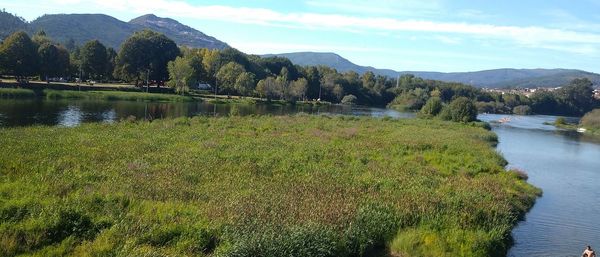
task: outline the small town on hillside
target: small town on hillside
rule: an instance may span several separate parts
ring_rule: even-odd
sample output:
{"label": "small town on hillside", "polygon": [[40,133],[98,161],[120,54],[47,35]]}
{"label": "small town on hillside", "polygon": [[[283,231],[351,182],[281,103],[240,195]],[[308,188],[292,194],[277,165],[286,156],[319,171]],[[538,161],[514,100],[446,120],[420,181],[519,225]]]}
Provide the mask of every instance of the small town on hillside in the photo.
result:
{"label": "small town on hillside", "polygon": [[[489,92],[501,93],[502,95],[507,94],[516,94],[523,95],[527,97],[529,97],[535,93],[537,92],[544,91],[552,92],[562,88],[563,87],[538,87],[536,88],[483,88],[484,91]],[[594,89],[593,94],[596,99],[600,99],[600,86],[596,86]]]}

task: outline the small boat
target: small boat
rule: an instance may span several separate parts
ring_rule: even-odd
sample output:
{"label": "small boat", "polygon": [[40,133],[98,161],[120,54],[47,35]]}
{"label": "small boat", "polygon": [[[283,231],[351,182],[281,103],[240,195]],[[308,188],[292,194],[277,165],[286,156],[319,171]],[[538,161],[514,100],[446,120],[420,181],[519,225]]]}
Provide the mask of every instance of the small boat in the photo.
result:
{"label": "small boat", "polygon": [[588,130],[585,128],[579,128],[578,127],[577,132],[582,133],[584,133]]}

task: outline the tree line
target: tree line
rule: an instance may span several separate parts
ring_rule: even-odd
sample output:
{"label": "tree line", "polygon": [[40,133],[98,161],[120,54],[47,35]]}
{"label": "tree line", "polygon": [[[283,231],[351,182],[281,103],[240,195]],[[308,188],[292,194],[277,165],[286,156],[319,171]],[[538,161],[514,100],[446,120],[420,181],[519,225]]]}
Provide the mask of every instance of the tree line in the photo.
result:
{"label": "tree line", "polygon": [[31,39],[26,32],[17,32],[9,36],[0,46],[0,72],[21,78],[29,76],[38,76],[43,80],[54,77],[76,77],[101,81],[118,81],[130,83],[140,86],[149,81],[159,86],[165,83],[183,95],[199,83],[211,85],[217,94],[257,97],[289,101],[316,100],[366,105],[386,106],[402,110],[419,111],[424,107],[429,99],[434,98],[447,105],[457,98],[468,98],[479,112],[497,113],[581,115],[599,105],[592,95],[592,83],[585,79],[576,79],[571,84],[553,92],[547,91],[538,92],[529,97],[517,94],[490,93],[466,84],[427,80],[410,75],[391,78],[368,72],[361,74],[352,71],[340,72],[327,66],[295,66],[289,59],[281,57],[264,57],[246,54],[232,48],[218,50],[178,47],[176,43],[164,35],[150,30],[143,30],[135,33],[123,42],[118,52],[96,40],[89,41],[81,46],[76,46],[71,42],[64,45],[53,42],[43,31],[36,33]]}

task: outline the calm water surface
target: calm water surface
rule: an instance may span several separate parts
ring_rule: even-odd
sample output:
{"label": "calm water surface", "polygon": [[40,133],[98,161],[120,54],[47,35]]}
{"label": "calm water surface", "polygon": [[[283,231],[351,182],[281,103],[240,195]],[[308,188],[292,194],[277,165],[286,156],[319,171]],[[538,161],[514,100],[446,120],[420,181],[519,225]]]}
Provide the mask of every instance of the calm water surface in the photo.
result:
{"label": "calm water surface", "polygon": [[[37,124],[69,126],[75,126],[85,122],[113,122],[132,117],[139,119],[153,119],[203,115],[215,115],[219,116],[228,115],[234,104],[213,104],[205,102],[145,102],[123,101],[85,100],[21,100],[0,99],[0,127],[24,126]],[[414,113],[402,113],[387,109],[353,106],[328,105],[318,106],[290,105],[282,106],[262,104],[235,104],[240,115],[261,114],[282,115],[299,113],[320,114],[339,114],[382,117],[387,116],[395,118],[407,118],[414,117]]]}
{"label": "calm water surface", "polygon": [[[529,174],[529,182],[542,189],[544,193],[523,221],[512,231],[516,243],[507,256],[560,256],[579,256],[585,246],[589,244],[600,249],[600,140],[558,130],[544,122],[554,122],[555,116],[527,116],[481,115],[480,119],[491,122],[494,131],[498,134],[500,142],[497,148],[509,162],[510,166],[524,170]],[[67,126],[75,126],[84,122],[113,122],[133,116],[139,119],[152,119],[174,117],[204,115],[228,115],[233,105],[202,103],[150,103],[123,101],[23,100],[12,100],[0,99],[0,127],[24,126],[36,124]],[[324,106],[318,107],[300,106],[246,105],[236,105],[241,115],[258,114],[284,115],[302,112],[313,114],[340,114],[383,117],[406,118],[414,117],[414,114],[397,112],[392,110],[375,108],[340,106]],[[493,122],[509,116],[510,121],[505,123]]]}
{"label": "calm water surface", "polygon": [[529,182],[543,190],[543,196],[538,199],[534,207],[526,216],[526,220],[520,223],[512,232],[516,243],[507,256],[540,256],[580,256],[584,248],[588,244],[600,250],[600,145],[598,139],[590,138],[574,133],[557,130],[552,126],[542,124],[546,122],[552,122],[557,118],[550,116],[527,116],[481,115],[480,119],[488,121],[496,121],[504,117],[510,117],[510,121],[502,124],[497,123],[493,124],[493,130],[498,134],[500,142],[498,149],[509,162],[509,166],[525,170],[529,176]]}

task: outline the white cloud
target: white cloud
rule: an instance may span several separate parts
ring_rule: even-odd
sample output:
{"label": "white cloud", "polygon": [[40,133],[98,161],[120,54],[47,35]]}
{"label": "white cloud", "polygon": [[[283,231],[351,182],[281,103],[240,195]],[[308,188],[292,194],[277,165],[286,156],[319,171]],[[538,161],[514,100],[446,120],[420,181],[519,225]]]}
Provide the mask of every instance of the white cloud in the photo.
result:
{"label": "white cloud", "polygon": [[265,54],[280,53],[304,51],[319,52],[337,52],[341,51],[358,52],[368,52],[372,53],[374,52],[387,53],[395,51],[394,49],[379,48],[371,47],[350,46],[317,44],[296,44],[273,42],[257,42],[235,41],[229,43],[234,47],[244,52],[255,54]]}
{"label": "white cloud", "polygon": [[443,43],[452,45],[456,45],[461,43],[463,41],[459,38],[456,37],[452,37],[440,35],[438,36],[433,37]]}
{"label": "white cloud", "polygon": [[403,16],[421,16],[431,16],[439,13],[444,10],[441,0],[430,0],[426,1],[418,0],[404,0],[400,1],[388,0],[372,0],[368,1],[358,0],[310,0],[305,2],[309,7],[316,7],[320,10],[330,11],[358,13],[363,14],[377,14]]}
{"label": "white cloud", "polygon": [[[600,34],[588,32],[584,32],[534,26],[523,27],[519,26],[507,26],[477,23],[440,22],[428,20],[424,20],[369,17],[335,14],[307,13],[297,12],[285,13],[263,8],[234,7],[219,5],[193,5],[179,0],[132,0],[128,1],[112,0],[94,0],[90,1],[97,6],[109,9],[139,13],[156,13],[163,16],[183,17],[206,20],[212,20],[237,23],[256,24],[267,26],[286,26],[319,29],[341,30],[359,32],[385,32],[389,33],[408,32],[420,32],[436,34],[449,39],[448,35],[459,36],[466,36],[497,40],[507,40],[522,47],[548,49],[571,52],[584,53],[598,52],[588,46],[600,43]],[[335,0],[331,3],[341,4],[341,0]],[[416,3],[416,0],[410,0],[406,3]],[[380,1],[389,2],[384,0],[372,0]]]}

